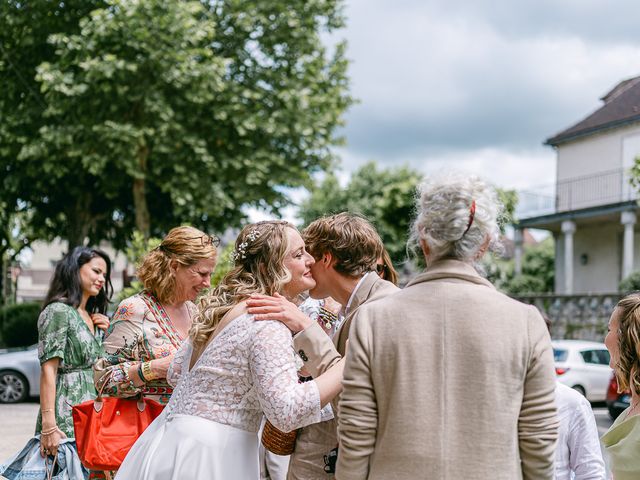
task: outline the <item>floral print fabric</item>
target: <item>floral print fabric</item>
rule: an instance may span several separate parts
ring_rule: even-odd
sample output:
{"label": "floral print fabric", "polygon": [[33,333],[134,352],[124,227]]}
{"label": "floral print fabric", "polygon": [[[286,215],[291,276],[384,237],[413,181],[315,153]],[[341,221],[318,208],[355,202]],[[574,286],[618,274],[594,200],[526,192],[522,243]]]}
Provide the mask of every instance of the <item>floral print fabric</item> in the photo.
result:
{"label": "floral print fabric", "polygon": [[[71,412],[72,406],[95,398],[97,393],[93,382],[92,365],[102,356],[101,339],[102,334],[97,328],[95,336],[74,307],[65,304],[56,302],[47,306],[41,313],[38,320],[38,331],[39,335],[38,350],[40,365],[53,358],[60,358],[56,380],[55,414],[58,427],[69,437],[75,437]],[[36,434],[41,431],[41,415],[39,412],[36,428]]]}
{"label": "floral print fabric", "polygon": [[[150,292],[141,292],[122,301],[117,307],[104,341],[105,356],[95,366],[96,385],[100,389],[104,388],[104,393],[111,396],[130,397],[140,393],[163,404],[168,402],[172,389],[164,379],[153,380],[140,387],[136,387],[130,380],[128,373],[130,366],[172,355],[178,350],[183,341],[160,302]],[[188,306],[193,317],[196,307],[189,301]]]}

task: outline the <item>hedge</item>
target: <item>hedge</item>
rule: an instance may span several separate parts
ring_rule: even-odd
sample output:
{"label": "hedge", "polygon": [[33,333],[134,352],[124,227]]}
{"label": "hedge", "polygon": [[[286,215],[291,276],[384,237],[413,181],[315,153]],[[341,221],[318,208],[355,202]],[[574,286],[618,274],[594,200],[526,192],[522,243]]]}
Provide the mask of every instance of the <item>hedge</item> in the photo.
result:
{"label": "hedge", "polygon": [[14,347],[29,346],[37,343],[38,339],[37,322],[41,307],[40,303],[22,303],[6,306],[0,310],[0,315],[2,331],[2,338],[6,347]]}

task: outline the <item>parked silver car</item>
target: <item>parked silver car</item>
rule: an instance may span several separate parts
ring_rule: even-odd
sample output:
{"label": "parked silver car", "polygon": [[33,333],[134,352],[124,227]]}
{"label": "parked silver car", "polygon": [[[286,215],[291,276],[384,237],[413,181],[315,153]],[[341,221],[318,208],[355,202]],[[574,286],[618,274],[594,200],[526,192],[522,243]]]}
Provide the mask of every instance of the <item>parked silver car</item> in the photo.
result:
{"label": "parked silver car", "polygon": [[37,345],[24,348],[0,349],[0,403],[15,403],[23,401],[29,397],[38,396],[40,387],[40,366],[38,358]]}

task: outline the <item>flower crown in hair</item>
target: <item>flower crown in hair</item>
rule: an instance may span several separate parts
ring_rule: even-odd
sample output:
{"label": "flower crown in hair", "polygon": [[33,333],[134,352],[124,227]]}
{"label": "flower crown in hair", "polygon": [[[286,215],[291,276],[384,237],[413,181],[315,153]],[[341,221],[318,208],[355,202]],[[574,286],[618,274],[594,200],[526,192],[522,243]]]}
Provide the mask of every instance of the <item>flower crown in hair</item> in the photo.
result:
{"label": "flower crown in hair", "polygon": [[246,259],[246,249],[249,245],[250,242],[253,242],[260,237],[261,234],[259,230],[255,229],[252,229],[245,238],[245,240],[238,245],[237,249],[232,252],[231,255],[232,260],[235,262],[239,259]]}

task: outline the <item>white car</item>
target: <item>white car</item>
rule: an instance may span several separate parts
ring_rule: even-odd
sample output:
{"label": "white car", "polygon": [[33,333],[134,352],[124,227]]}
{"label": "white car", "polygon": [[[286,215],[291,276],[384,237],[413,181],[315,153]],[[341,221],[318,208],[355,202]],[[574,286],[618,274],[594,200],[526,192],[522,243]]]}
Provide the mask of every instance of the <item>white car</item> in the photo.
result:
{"label": "white car", "polygon": [[29,397],[34,397],[39,395],[40,382],[40,366],[38,358],[37,345],[35,345],[27,348],[9,349],[0,350],[0,403],[15,403],[23,401]]}
{"label": "white car", "polygon": [[591,402],[605,401],[608,387],[612,374],[612,370],[609,365],[610,355],[603,343],[578,340],[552,340],[557,380],[562,383],[580,392]]}

